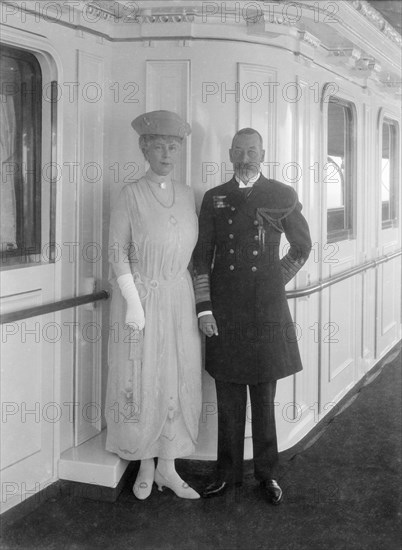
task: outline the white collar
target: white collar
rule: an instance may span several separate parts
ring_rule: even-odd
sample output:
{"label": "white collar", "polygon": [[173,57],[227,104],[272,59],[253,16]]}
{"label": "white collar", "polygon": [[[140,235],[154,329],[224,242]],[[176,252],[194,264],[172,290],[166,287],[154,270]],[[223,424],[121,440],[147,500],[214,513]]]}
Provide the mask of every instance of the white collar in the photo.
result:
{"label": "white collar", "polygon": [[165,183],[169,183],[171,180],[171,176],[170,172],[169,174],[165,176],[161,176],[157,174],[150,168],[149,168],[145,175],[146,178],[150,181],[154,183],[156,183],[160,185],[165,182]]}
{"label": "white collar", "polygon": [[251,178],[250,179],[246,185],[235,173],[235,179],[239,184],[239,188],[251,188],[254,184],[260,177],[261,176],[261,172],[260,171],[257,175]]}

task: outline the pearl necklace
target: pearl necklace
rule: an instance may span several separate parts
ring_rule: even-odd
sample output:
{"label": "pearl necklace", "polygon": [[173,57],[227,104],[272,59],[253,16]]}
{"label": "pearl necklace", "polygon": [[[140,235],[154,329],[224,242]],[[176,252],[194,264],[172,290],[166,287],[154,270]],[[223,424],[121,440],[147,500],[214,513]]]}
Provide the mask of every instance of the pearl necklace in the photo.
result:
{"label": "pearl necklace", "polygon": [[[175,202],[175,187],[173,183],[172,181],[172,199],[171,204],[167,205],[160,201],[159,199],[154,192],[152,188],[152,186],[147,178],[145,176],[145,180],[148,186],[148,187],[156,201],[163,207],[168,209],[172,207]],[[162,183],[158,184],[161,189],[165,190],[166,188],[166,183],[164,182],[160,182]]]}

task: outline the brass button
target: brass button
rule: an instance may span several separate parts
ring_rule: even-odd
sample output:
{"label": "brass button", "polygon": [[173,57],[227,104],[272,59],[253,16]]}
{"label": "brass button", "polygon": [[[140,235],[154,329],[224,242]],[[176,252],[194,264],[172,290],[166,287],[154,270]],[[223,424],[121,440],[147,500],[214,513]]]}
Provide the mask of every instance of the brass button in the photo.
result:
{"label": "brass button", "polygon": [[252,266],[251,270],[253,271],[251,272],[256,272],[257,271],[257,267],[253,266]]}
{"label": "brass button", "polygon": [[257,235],[255,235],[254,238],[255,241],[258,241],[259,240],[259,236]]}
{"label": "brass button", "polygon": [[258,251],[257,250],[253,250],[253,255],[256,256],[258,255]]}
{"label": "brass button", "polygon": [[233,223],[233,220],[232,219],[228,219],[228,223],[231,224]]}
{"label": "brass button", "polygon": [[233,239],[234,237],[234,235],[233,234],[229,234],[229,239]]}
{"label": "brass button", "polygon": [[253,220],[255,221],[253,222],[255,226],[259,225],[259,222],[257,220]]}
{"label": "brass button", "polygon": [[230,249],[229,252],[230,254],[234,254],[234,249]]}
{"label": "brass button", "polygon": [[232,272],[235,268],[234,265],[230,265],[229,268]]}
{"label": "brass button", "polygon": [[235,211],[235,207],[232,206],[231,209],[231,211]]}

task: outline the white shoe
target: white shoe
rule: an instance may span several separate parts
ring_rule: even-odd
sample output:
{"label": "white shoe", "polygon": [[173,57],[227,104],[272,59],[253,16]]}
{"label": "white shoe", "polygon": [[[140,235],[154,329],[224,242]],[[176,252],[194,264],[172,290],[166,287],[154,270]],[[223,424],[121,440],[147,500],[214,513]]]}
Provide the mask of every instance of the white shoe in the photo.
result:
{"label": "white shoe", "polygon": [[188,499],[199,499],[200,495],[179,477],[177,473],[176,474],[177,478],[174,482],[164,477],[156,468],[155,473],[155,483],[157,484],[159,491],[163,491],[164,487],[167,487],[173,491],[178,497]]}
{"label": "white shoe", "polygon": [[154,479],[149,477],[137,475],[136,481],[133,486],[133,492],[137,499],[144,500],[150,496],[152,489]]}

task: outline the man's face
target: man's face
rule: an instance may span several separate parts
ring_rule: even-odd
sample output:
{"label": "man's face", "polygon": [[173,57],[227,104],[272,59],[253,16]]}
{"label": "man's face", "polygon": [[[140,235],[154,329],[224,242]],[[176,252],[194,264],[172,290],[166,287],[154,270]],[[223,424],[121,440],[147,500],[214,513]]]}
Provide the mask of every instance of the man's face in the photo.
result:
{"label": "man's face", "polygon": [[260,172],[260,164],[264,158],[265,152],[262,148],[258,134],[241,134],[236,137],[231,149],[229,151],[230,159],[233,165],[236,176],[246,183]]}

